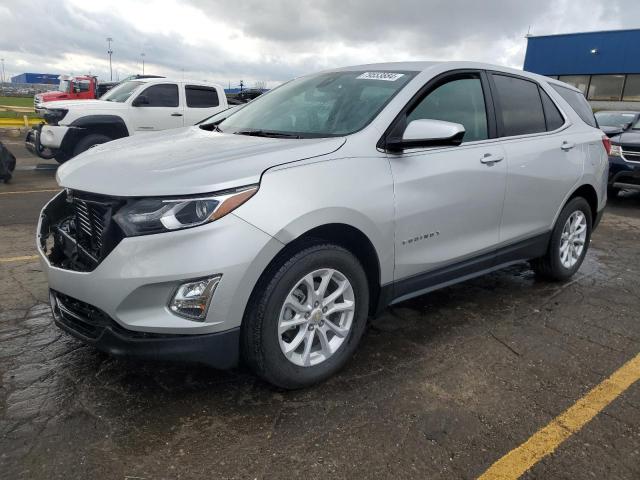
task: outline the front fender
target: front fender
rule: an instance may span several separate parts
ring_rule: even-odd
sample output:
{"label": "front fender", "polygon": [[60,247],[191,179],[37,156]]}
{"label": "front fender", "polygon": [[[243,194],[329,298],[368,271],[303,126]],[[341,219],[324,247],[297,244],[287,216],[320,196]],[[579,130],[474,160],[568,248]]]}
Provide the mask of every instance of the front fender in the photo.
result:
{"label": "front fender", "polygon": [[344,224],[356,228],[367,237],[375,249],[380,263],[381,283],[385,284],[393,280],[394,257],[394,203],[393,184],[388,159],[379,157],[331,159],[312,163],[296,164],[271,170],[263,175],[259,191],[254,197],[233,213],[285,244],[289,243],[312,229],[330,224]]}
{"label": "front fender", "polygon": [[89,134],[99,134],[108,136],[113,140],[129,136],[129,131],[123,119],[117,115],[88,115],[77,118],[67,125],[69,129],[60,146],[60,150],[71,153],[75,151],[75,147],[79,140]]}

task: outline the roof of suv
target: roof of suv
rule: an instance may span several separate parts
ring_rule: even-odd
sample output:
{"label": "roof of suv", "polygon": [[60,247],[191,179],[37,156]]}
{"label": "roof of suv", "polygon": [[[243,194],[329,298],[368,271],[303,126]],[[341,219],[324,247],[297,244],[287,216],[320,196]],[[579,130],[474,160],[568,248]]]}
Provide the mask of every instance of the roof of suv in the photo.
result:
{"label": "roof of suv", "polygon": [[577,91],[580,91],[577,88],[555,79],[530,72],[502,66],[487,63],[463,61],[412,61],[408,62],[397,62],[366,64],[327,70],[330,71],[365,71],[369,70],[386,71],[409,71],[422,72],[427,71],[436,67],[446,66],[450,69],[478,69],[498,71],[515,74],[558,85]]}

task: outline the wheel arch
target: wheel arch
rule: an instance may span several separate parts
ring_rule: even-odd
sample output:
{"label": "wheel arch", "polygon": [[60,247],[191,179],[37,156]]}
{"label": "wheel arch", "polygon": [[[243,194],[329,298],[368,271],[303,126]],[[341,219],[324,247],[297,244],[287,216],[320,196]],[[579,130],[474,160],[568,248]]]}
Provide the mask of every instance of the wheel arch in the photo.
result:
{"label": "wheel arch", "polygon": [[596,220],[598,213],[598,196],[596,190],[592,185],[588,184],[582,184],[574,190],[568,198],[563,205],[563,209],[568,202],[577,197],[581,197],[585,199],[588,203],[590,207],[592,218],[592,226]]}
{"label": "wheel arch", "polygon": [[117,115],[89,115],[78,118],[68,125],[70,127],[61,144],[60,150],[66,153],[73,154],[75,147],[80,140],[86,136],[92,134],[99,134],[108,136],[113,140],[129,136],[129,131],[123,119]]}
{"label": "wheel arch", "polygon": [[245,308],[245,315],[271,273],[282,262],[300,250],[311,245],[321,243],[332,243],[346,249],[358,259],[364,269],[369,287],[370,299],[368,309],[369,315],[375,314],[377,308],[381,290],[381,264],[375,247],[367,235],[360,229],[351,225],[343,223],[330,223],[316,226],[305,231],[289,242],[277,253],[260,275],[251,292],[249,301]]}

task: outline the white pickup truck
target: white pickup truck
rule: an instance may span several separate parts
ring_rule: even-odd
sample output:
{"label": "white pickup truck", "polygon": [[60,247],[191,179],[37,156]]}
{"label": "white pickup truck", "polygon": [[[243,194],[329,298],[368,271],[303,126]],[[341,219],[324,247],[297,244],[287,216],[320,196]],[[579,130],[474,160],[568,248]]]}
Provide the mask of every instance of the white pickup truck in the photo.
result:
{"label": "white pickup truck", "polygon": [[142,133],[193,125],[212,115],[229,108],[223,87],[203,82],[177,81],[161,78],[147,78],[124,82],[109,91],[98,100],[78,100],[50,102],[43,104],[45,124],[38,125],[29,132],[25,142],[28,149],[42,158],[54,158],[61,163],[96,145],[120,138]]}

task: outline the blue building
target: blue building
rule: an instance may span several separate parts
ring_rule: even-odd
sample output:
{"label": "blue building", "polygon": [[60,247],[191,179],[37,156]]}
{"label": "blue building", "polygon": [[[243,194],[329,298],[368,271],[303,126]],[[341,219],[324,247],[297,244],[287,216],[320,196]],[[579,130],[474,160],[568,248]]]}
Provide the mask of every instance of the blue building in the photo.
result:
{"label": "blue building", "polygon": [[21,74],[11,78],[11,83],[16,84],[53,84],[57,85],[59,82],[58,78],[60,74],[27,73],[26,73]]}
{"label": "blue building", "polygon": [[524,70],[552,77],[573,85],[581,90],[595,109],[640,109],[640,29],[604,31],[541,36],[529,36],[524,65]]}

